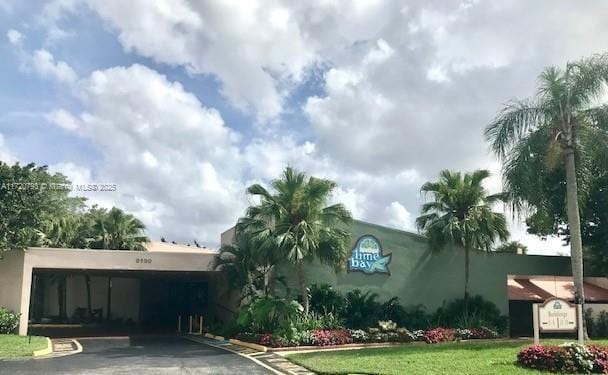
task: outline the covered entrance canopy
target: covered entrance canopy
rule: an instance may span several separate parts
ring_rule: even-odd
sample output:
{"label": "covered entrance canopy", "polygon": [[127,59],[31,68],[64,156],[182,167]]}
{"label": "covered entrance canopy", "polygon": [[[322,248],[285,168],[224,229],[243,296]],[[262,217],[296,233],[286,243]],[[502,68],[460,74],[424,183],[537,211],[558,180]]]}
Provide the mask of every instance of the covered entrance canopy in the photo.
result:
{"label": "covered entrance canopy", "polygon": [[[550,298],[556,297],[574,302],[574,287],[572,277],[566,276],[541,276],[519,275],[508,275],[507,284],[509,303],[510,336],[529,336],[533,334],[532,315],[532,304],[542,302]],[[602,277],[584,277],[585,309],[593,315],[608,309],[608,278]]]}
{"label": "covered entrance canopy", "polygon": [[190,251],[130,251],[75,249],[30,248],[24,251],[9,251],[0,263],[0,305],[21,314],[18,334],[26,335],[28,330],[28,320],[39,325],[54,319],[68,323],[80,320],[98,323],[115,321],[149,327],[175,326],[179,314],[200,314],[215,315],[218,309],[215,303],[215,286],[218,273],[211,270],[211,264],[217,252],[208,249],[194,248]]}

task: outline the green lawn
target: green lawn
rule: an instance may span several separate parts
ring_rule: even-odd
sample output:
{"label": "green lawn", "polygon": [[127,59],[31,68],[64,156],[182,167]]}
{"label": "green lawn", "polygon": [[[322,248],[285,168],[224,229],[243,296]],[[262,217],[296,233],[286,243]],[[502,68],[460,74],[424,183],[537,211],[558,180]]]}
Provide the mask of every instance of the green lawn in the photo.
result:
{"label": "green lawn", "polygon": [[[472,342],[436,344],[420,344],[386,348],[366,349],[345,351],[321,352],[302,354],[294,354],[287,356],[290,360],[320,374],[484,374],[533,374],[538,372],[521,368],[515,365],[516,355],[521,348],[533,344],[525,341],[523,342],[490,342],[478,343]],[[541,340],[541,344],[561,344],[565,340]],[[602,345],[608,345],[607,340],[593,342]]]}
{"label": "green lawn", "polygon": [[31,356],[35,350],[38,350],[46,348],[47,342],[45,337],[33,336],[31,338],[31,343],[29,343],[29,338],[26,336],[0,334],[0,358]]}

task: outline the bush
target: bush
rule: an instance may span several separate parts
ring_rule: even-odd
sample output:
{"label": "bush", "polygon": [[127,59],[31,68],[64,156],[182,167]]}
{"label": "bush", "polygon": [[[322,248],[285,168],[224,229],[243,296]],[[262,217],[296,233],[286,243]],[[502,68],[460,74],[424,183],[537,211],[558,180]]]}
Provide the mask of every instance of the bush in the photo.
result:
{"label": "bush", "polygon": [[608,312],[602,311],[598,314],[596,318],[593,318],[592,313],[592,309],[587,309],[585,312],[585,320],[588,332],[591,337],[608,337]]}
{"label": "bush", "polygon": [[429,327],[429,317],[422,305],[411,306],[405,307],[400,304],[397,297],[394,297],[381,304],[380,308],[379,319],[390,320],[395,322],[400,326],[412,329],[424,329]]}
{"label": "bush", "polygon": [[529,347],[521,350],[517,356],[517,361],[519,365],[537,370],[564,373],[606,373],[608,370],[608,348],[596,346],[591,346],[587,347],[572,343],[568,343],[560,346],[544,346],[538,345]]}
{"label": "bush", "polygon": [[465,328],[467,329],[458,328],[455,330],[455,334],[458,339],[468,340],[471,339],[490,339],[498,337],[498,333],[497,332],[486,327],[482,327],[478,328]]}
{"label": "bush", "polygon": [[328,313],[322,314],[313,312],[309,312],[309,314],[300,316],[295,319],[293,324],[296,329],[300,331],[304,331],[322,329],[342,329],[345,327],[345,323],[344,319],[336,314],[332,313]]}
{"label": "bush", "polygon": [[314,345],[319,346],[339,345],[351,343],[352,339],[348,331],[346,330],[316,330],[312,332],[312,336]]}
{"label": "bush", "polygon": [[297,302],[278,298],[268,297],[263,297],[255,300],[248,305],[242,308],[237,319],[237,323],[242,331],[257,333],[266,333],[281,329],[290,330],[294,321],[303,313],[303,307]]}
{"label": "bush", "polygon": [[460,328],[471,328],[483,326],[488,327],[501,333],[506,331],[508,320],[507,316],[502,316],[496,305],[480,296],[469,297],[468,308],[468,314],[465,315],[464,303],[464,299],[457,299],[441,307],[433,314],[432,321],[438,326]]}
{"label": "bush", "polygon": [[435,328],[424,332],[423,337],[427,343],[438,343],[443,342],[454,341],[456,337],[456,330],[449,328]]}
{"label": "bush", "polygon": [[344,297],[338,292],[333,289],[329,284],[312,284],[308,289],[309,302],[311,311],[320,314],[326,314],[331,313],[338,315],[341,313],[344,307],[345,301]]}
{"label": "bush", "polygon": [[380,319],[378,319],[381,308],[380,303],[376,301],[378,295],[369,291],[363,293],[358,288],[347,293],[345,299],[346,301],[343,315],[345,319],[347,327],[354,329],[362,329],[372,327]]}
{"label": "bush", "polygon": [[9,334],[13,333],[19,324],[20,314],[15,314],[15,313],[4,308],[0,308],[0,334]]}

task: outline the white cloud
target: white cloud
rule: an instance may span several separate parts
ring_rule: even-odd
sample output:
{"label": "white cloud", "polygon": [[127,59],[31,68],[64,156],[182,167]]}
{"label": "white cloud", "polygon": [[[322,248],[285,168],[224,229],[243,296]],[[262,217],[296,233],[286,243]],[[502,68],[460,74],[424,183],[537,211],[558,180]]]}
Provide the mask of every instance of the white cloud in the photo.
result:
{"label": "white cloud", "polygon": [[12,45],[16,45],[20,44],[24,37],[23,36],[19,31],[13,29],[9,29],[6,35],[9,41]]}
{"label": "white cloud", "polygon": [[305,72],[305,68],[317,58],[310,48],[297,22],[279,1],[247,2],[234,1],[218,2],[159,1],[151,5],[146,1],[133,1],[126,4],[122,1],[90,1],[89,6],[118,31],[118,38],[125,49],[154,59],[159,62],[184,66],[193,74],[213,74],[221,80],[223,93],[238,108],[256,114],[261,121],[273,119],[281,112],[285,96],[283,86],[292,82],[300,82]]}
{"label": "white cloud", "polygon": [[75,83],[78,77],[74,70],[64,61],[57,61],[51,53],[44,49],[36,50],[31,57],[31,67],[40,75],[45,78],[49,78],[54,79],[61,83],[70,84]]}
{"label": "white cloud", "polygon": [[66,130],[73,131],[77,130],[79,127],[79,120],[72,115],[71,113],[64,109],[58,109],[45,114],[46,120],[53,124],[54,124]]}
{"label": "white cloud", "polygon": [[383,223],[387,225],[398,229],[414,231],[415,227],[412,216],[408,210],[400,203],[396,201],[392,201],[385,209],[386,218]]}

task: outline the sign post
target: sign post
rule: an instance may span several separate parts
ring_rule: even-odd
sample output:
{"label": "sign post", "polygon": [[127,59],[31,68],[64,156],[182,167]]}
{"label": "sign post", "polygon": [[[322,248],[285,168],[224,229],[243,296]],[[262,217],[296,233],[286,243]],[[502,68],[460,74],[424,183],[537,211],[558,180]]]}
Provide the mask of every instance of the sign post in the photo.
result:
{"label": "sign post", "polygon": [[582,345],[584,342],[582,305],[578,304],[577,305],[571,304],[567,301],[559,298],[551,298],[540,304],[533,304],[534,343],[537,346],[540,341],[540,333],[557,333],[578,332],[578,343]]}

